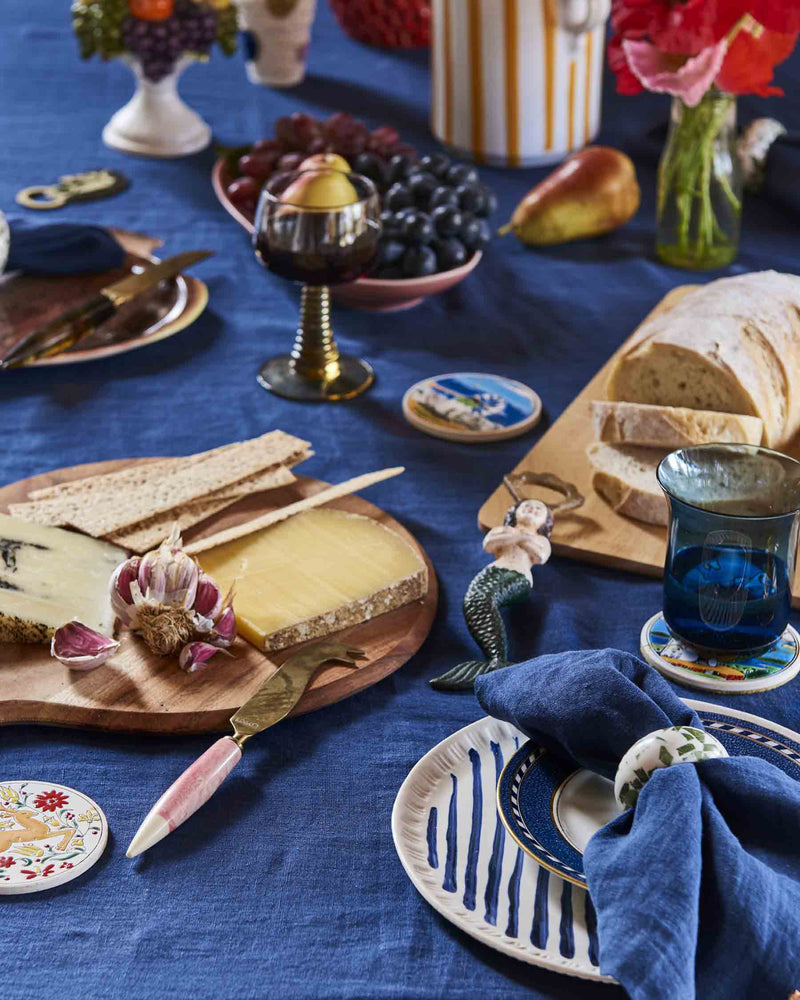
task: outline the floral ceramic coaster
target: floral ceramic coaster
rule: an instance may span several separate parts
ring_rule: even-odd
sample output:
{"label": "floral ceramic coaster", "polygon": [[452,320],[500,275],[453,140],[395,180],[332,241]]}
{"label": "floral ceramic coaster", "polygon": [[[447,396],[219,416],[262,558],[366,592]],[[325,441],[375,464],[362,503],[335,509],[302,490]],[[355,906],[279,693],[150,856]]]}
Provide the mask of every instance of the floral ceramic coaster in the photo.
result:
{"label": "floral ceramic coaster", "polygon": [[706,658],[694,648],[673,636],[666,624],[663,614],[659,612],[646,623],[641,632],[640,647],[644,659],[667,678],[689,687],[716,691],[728,694],[761,692],[781,686],[794,678],[800,670],[800,636],[790,624],[781,637],[768,649],[758,654],[713,658]]}
{"label": "floral ceramic coaster", "polygon": [[101,857],[107,844],[108,828],[106,817],[94,801],[72,788],[42,781],[0,781],[0,894],[18,894],[42,891],[70,881],[86,873]]}
{"label": "floral ceramic coaster", "polygon": [[420,381],[407,390],[403,398],[403,414],[409,423],[428,434],[448,440],[470,443],[489,442],[519,436],[539,422],[542,407],[540,398],[532,389],[517,381],[499,376],[477,373],[452,373]]}

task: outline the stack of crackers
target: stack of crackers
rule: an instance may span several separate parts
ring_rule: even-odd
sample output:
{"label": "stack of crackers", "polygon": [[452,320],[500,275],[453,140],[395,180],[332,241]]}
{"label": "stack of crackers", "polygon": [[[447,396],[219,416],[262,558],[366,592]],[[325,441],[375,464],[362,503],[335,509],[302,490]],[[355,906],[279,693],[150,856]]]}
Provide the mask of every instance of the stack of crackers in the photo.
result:
{"label": "stack of crackers", "polygon": [[256,438],[181,458],[158,459],[118,471],[32,491],[27,502],[8,505],[12,516],[43,525],[71,527],[97,538],[102,538],[138,554],[158,546],[176,521],[183,531],[253,493],[289,485],[296,479],[289,469],[312,455],[310,443],[280,431],[273,431]]}

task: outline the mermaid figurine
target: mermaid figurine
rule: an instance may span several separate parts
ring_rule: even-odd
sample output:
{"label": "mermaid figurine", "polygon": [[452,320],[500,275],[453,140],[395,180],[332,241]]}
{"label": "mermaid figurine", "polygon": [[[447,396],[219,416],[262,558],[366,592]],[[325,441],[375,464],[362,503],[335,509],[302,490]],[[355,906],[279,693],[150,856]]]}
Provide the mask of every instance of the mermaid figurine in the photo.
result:
{"label": "mermaid figurine", "polygon": [[[504,483],[515,502],[509,509],[502,525],[489,530],[483,541],[484,550],[495,556],[495,561],[477,574],[470,584],[463,602],[463,610],[468,629],[487,659],[462,662],[429,683],[434,689],[447,691],[471,689],[476,676],[507,666],[507,638],[501,610],[505,606],[525,600],[533,588],[532,566],[546,564],[551,554],[550,534],[553,526],[553,512],[572,509],[583,504],[583,498],[574,487],[549,474],[522,473],[504,477]],[[552,508],[540,500],[521,499],[515,486],[522,483],[533,483],[546,486],[564,494],[565,500]]]}

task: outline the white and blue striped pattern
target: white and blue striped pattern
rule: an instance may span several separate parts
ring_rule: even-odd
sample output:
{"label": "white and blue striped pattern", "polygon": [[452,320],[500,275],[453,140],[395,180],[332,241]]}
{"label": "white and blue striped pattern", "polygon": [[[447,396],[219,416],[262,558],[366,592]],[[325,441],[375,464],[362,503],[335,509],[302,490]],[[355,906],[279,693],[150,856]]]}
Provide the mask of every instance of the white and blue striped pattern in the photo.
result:
{"label": "white and blue striped pattern", "polygon": [[525,737],[508,724],[486,718],[453,735],[416,765],[400,790],[393,814],[393,831],[397,848],[407,872],[423,896],[450,920],[471,935],[516,958],[583,978],[614,981],[600,974],[595,915],[587,893],[549,873],[521,850],[505,830],[496,809],[496,787],[501,770]]}

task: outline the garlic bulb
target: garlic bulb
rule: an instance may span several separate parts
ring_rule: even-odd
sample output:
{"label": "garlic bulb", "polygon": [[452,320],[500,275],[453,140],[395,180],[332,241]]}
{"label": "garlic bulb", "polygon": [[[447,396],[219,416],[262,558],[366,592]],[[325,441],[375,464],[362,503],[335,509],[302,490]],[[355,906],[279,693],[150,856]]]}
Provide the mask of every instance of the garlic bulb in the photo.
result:
{"label": "garlic bulb", "polygon": [[196,561],[183,551],[177,523],[161,546],[141,557],[133,556],[117,567],[110,581],[111,601],[113,609],[125,627],[140,634],[150,649],[161,656],[182,652],[179,658],[180,666],[191,672],[199,670],[213,653],[206,649],[197,652],[197,659],[187,647],[198,645],[197,639],[214,651],[231,645],[237,635],[231,594],[224,596],[212,578],[202,571]]}
{"label": "garlic bulb", "polygon": [[77,621],[70,621],[56,630],[51,641],[51,655],[73,670],[90,671],[103,664],[118,650],[120,643],[100,633]]}

